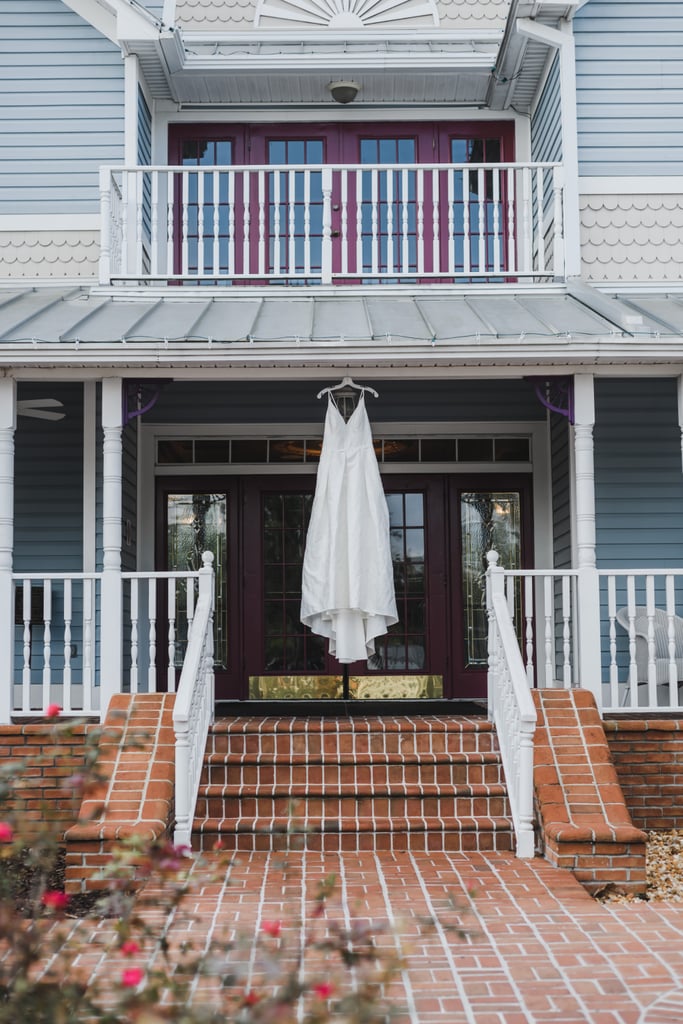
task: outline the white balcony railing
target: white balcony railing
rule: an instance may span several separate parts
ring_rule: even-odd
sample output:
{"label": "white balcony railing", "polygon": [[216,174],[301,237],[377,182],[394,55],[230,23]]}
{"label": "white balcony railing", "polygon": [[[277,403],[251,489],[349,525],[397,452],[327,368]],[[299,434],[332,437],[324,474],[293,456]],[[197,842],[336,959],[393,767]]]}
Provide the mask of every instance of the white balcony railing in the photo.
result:
{"label": "white balcony railing", "polygon": [[[14,575],[15,598],[14,617],[14,680],[11,713],[16,716],[39,716],[51,704],[58,704],[66,715],[99,715],[101,684],[104,669],[101,662],[102,631],[108,627],[101,617],[101,595],[102,573],[22,573]],[[154,692],[159,689],[175,692],[194,615],[200,572],[123,573],[121,580],[123,616],[123,679],[116,684],[131,692]]]}
{"label": "white balcony railing", "polygon": [[498,282],[556,279],[564,277],[563,174],[561,165],[547,163],[503,164],[397,164],[188,167],[166,166],[102,167],[100,283],[122,282],[299,283],[315,284],[485,281]]}

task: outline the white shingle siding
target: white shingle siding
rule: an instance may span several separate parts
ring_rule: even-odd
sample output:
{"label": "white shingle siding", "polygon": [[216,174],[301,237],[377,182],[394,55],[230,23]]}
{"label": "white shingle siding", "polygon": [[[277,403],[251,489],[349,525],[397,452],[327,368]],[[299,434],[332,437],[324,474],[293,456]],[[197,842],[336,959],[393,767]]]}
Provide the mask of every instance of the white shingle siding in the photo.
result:
{"label": "white shingle siding", "polygon": [[678,0],[635,2],[628,0],[591,0],[579,12],[574,21],[577,67],[578,134],[580,173],[584,176],[622,175],[678,175],[683,165],[683,120],[681,113],[683,102],[683,4]]}
{"label": "white shingle siding", "polygon": [[95,213],[98,209],[98,171],[101,164],[122,162],[124,134],[123,87],[123,63],[119,49],[58,0],[4,0],[0,7],[0,133],[4,139],[0,154],[0,214],[39,213]]}
{"label": "white shingle siding", "polygon": [[25,279],[96,279],[98,274],[99,246],[99,231],[58,231],[46,231],[0,232],[0,278]]}
{"label": "white shingle siding", "polygon": [[580,201],[582,273],[590,281],[623,281],[627,282],[680,281],[683,271],[683,195],[640,195],[583,195]]}
{"label": "white shingle siding", "polygon": [[[221,32],[227,29],[253,30],[258,0],[177,0],[176,11],[176,24],[186,31]],[[511,0],[436,0],[441,29],[471,29],[475,28],[500,29],[504,28]]]}

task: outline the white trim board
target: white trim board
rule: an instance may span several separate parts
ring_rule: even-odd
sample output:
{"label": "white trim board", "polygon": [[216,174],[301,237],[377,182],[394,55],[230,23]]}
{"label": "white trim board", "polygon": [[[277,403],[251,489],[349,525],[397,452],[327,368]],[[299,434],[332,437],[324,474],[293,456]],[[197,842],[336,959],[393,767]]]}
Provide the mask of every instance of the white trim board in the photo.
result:
{"label": "white trim board", "polygon": [[0,214],[0,231],[10,231],[14,232],[27,231],[100,231],[101,218],[99,213],[87,214]]}
{"label": "white trim board", "polygon": [[644,177],[579,177],[579,195],[678,195],[683,194],[683,176],[653,176]]}

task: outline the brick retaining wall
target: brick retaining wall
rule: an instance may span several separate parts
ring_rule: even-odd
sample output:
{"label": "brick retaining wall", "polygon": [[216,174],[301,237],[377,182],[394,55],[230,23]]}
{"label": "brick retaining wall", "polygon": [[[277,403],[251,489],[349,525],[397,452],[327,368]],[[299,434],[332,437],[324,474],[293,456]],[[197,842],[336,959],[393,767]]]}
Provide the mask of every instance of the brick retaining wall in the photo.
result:
{"label": "brick retaining wall", "polygon": [[683,719],[638,720],[621,719],[604,721],[604,729],[626,803],[635,825],[642,829],[683,829]]}

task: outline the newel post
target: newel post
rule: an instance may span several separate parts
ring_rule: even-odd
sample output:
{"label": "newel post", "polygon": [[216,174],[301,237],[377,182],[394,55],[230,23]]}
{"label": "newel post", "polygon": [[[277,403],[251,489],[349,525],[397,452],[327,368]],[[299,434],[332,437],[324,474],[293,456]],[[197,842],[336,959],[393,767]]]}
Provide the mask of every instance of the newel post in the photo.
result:
{"label": "newel post", "polygon": [[578,642],[578,685],[592,691],[598,707],[602,708],[602,680],[600,622],[600,591],[596,560],[596,527],[593,430],[595,421],[594,380],[591,374],[576,374],[574,381],[575,421],[574,426],[574,484],[576,515],[576,549],[578,576],[577,626]]}
{"label": "newel post", "polygon": [[122,536],[122,382],[120,378],[105,378],[102,382],[103,472],[102,495],[103,510],[102,515],[103,563],[101,598],[101,624],[100,715],[104,719],[111,697],[121,691],[123,666],[122,656],[123,630],[121,558]]}
{"label": "newel post", "polygon": [[14,608],[13,565],[14,525],[14,465],[16,417],[16,381],[12,378],[1,378],[0,383],[0,724],[10,724],[13,706],[15,614]]}
{"label": "newel post", "polygon": [[493,596],[498,595],[505,596],[504,568],[498,565],[499,553],[493,550],[486,554],[488,566],[486,574],[486,596],[488,627],[488,656],[487,695],[488,717],[491,722],[494,718],[496,687],[497,657],[497,630],[493,605]]}

